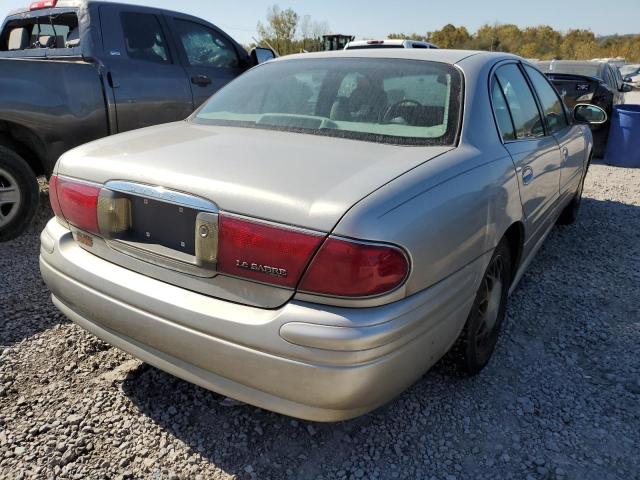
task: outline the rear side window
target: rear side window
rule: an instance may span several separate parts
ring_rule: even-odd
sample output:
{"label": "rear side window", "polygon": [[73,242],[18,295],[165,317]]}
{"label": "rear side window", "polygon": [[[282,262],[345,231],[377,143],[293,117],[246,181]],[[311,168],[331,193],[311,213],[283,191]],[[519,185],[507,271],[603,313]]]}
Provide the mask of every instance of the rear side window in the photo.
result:
{"label": "rear side window", "polygon": [[543,108],[546,126],[550,133],[556,132],[565,128],[568,124],[565,114],[564,108],[560,99],[553,87],[549,83],[545,77],[537,70],[529,66],[525,66],[528,75],[537,93]]}
{"label": "rear side window", "polygon": [[516,139],[510,113],[500,85],[494,76],[494,79],[492,89],[492,102],[499,131],[503,141],[510,141]]}
{"label": "rear side window", "polygon": [[189,66],[200,67],[239,68],[239,59],[236,51],[233,45],[225,38],[217,32],[202,25],[193,22],[176,19],[175,22],[180,40],[186,54]]}
{"label": "rear side window", "polygon": [[496,75],[509,108],[514,123],[517,139],[523,139],[540,137],[544,135],[543,123],[533,94],[524,76],[516,64],[509,64],[501,67],[496,71]]}
{"label": "rear side window", "polygon": [[163,33],[159,20],[155,15],[149,14],[134,13],[130,12],[121,14],[123,32],[127,51],[129,58],[157,63],[171,63],[166,40]]}

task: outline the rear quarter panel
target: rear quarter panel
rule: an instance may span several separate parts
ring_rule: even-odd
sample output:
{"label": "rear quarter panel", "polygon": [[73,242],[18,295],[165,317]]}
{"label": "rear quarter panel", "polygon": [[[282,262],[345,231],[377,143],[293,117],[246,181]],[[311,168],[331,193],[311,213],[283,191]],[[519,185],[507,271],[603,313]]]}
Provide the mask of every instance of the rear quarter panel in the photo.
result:
{"label": "rear quarter panel", "polygon": [[[343,236],[392,243],[402,246],[410,256],[412,267],[405,289],[405,295],[412,295],[440,281],[484,256],[495,247],[508,227],[522,216],[516,177],[511,159],[501,146],[489,152],[466,146],[442,155],[420,166],[379,190],[350,210],[336,227],[334,233]],[[484,271],[484,261],[479,261],[474,274]]]}
{"label": "rear quarter panel", "polygon": [[464,113],[458,147],[422,164],[375,192],[352,208],[337,225],[335,233],[344,236],[395,243],[406,249],[411,259],[412,269],[405,288],[405,295],[411,295],[427,288],[470,264],[478,281],[493,251],[510,225],[523,219],[523,215],[515,169],[510,156],[500,141],[489,99],[489,75],[492,68],[501,58],[494,56],[489,57],[479,54],[461,61],[457,66],[465,75]]}

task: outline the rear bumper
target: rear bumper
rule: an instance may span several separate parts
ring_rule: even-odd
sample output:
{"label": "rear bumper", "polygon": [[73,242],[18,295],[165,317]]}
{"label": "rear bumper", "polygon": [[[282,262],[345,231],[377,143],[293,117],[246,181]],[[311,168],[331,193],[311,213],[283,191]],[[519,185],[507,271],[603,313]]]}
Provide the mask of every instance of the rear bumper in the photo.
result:
{"label": "rear bumper", "polygon": [[288,415],[318,421],[335,421],[354,417],[371,410],[391,399],[413,383],[448,350],[463,326],[475,292],[479,267],[469,266],[443,282],[405,300],[381,307],[362,309],[337,308],[293,301],[276,310],[267,310],[235,304],[188,291],[139,274],[110,263],[80,248],[73,240],[69,231],[53,219],[43,232],[40,264],[43,277],[52,292],[54,304],[71,320],[111,344],[161,369],[203,387],[248,403]]}

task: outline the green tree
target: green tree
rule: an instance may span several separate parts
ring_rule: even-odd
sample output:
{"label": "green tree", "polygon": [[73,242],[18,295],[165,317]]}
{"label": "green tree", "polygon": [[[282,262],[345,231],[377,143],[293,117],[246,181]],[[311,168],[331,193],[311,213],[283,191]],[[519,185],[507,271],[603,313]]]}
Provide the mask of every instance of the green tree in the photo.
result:
{"label": "green tree", "polygon": [[299,20],[298,14],[290,8],[282,11],[278,5],[273,5],[267,9],[267,16],[266,23],[258,22],[257,27],[257,31],[261,41],[270,44],[277,50],[280,55],[295,53],[293,44]]}
{"label": "green tree", "polygon": [[428,36],[428,40],[442,48],[463,49],[468,47],[471,40],[471,36],[465,26],[457,27],[451,24],[446,24],[441,30],[429,32]]}

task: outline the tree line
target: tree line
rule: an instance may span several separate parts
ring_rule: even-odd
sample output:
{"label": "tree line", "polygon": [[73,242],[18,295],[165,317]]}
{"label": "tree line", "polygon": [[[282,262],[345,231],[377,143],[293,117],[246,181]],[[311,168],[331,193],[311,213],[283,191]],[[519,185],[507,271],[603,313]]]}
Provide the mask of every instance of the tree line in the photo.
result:
{"label": "tree line", "polygon": [[510,52],[526,58],[535,58],[543,60],[558,59],[583,60],[608,57],[624,57],[629,61],[640,62],[640,35],[633,35],[598,37],[590,30],[576,29],[560,32],[547,25],[521,28],[512,24],[483,25],[473,35],[465,27],[448,24],[439,30],[425,33],[425,35],[415,34],[391,33],[388,38],[405,38],[428,41],[437,45],[441,48],[466,49]]}
{"label": "tree line", "polygon": [[[485,24],[472,34],[465,27],[448,24],[441,29],[420,34],[390,33],[387,38],[403,38],[428,41],[442,48],[467,49],[510,52],[528,58],[545,59],[587,59],[607,57],[623,57],[632,62],[640,62],[640,35],[597,37],[592,31],[583,29],[574,29],[564,32],[558,31],[547,25],[521,28],[512,24]],[[294,53],[318,51],[323,49],[322,36],[330,31],[329,24],[325,21],[316,21],[307,15],[301,16],[290,8],[282,10],[277,4],[268,8],[266,20],[257,23],[258,42],[272,47],[280,56]]]}

